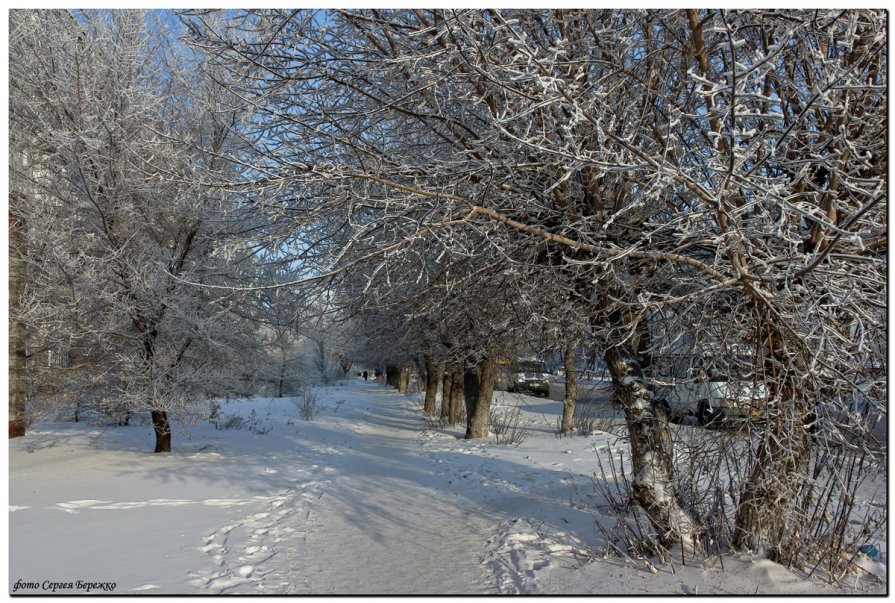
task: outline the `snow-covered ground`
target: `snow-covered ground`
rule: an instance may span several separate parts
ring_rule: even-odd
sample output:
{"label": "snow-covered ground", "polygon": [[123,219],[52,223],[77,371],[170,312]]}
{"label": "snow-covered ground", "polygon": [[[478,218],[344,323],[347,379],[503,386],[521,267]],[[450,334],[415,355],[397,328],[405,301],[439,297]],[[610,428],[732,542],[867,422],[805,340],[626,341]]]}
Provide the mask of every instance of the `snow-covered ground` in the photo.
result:
{"label": "snow-covered ground", "polygon": [[223,406],[222,415],[241,417],[242,428],[218,429],[208,423],[175,432],[173,454],[153,455],[151,426],[98,427],[83,423],[40,423],[9,445],[9,592],[49,594],[56,582],[56,593],[84,593],[89,583],[114,587],[114,594],[489,594],[712,595],[885,593],[886,544],[880,544],[882,563],[864,562],[881,580],[856,575],[847,589],[831,587],[761,559],[740,555],[705,565],[689,559],[666,566],[604,555],[606,537],[595,528],[595,521],[611,522],[593,486],[597,450],[625,446],[616,436],[606,432],[559,438],[553,433],[562,403],[503,392],[495,394],[495,412],[519,406],[527,437],[520,445],[497,445],[493,438],[465,442],[462,429],[431,426],[420,412],[420,395],[405,396],[378,384],[357,379],[319,391],[318,416],[304,421],[293,399],[258,399]]}

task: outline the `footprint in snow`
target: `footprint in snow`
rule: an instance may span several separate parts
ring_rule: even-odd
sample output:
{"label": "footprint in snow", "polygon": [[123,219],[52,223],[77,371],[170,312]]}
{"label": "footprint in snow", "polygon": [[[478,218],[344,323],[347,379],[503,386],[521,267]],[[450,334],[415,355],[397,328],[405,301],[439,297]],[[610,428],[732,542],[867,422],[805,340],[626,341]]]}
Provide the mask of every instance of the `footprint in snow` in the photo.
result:
{"label": "footprint in snow", "polygon": [[[211,568],[195,570],[189,574],[192,585],[217,594],[226,592],[243,593],[258,591],[274,594],[283,590],[282,576],[276,574],[291,566],[289,556],[295,553],[294,539],[301,536],[292,526],[308,516],[311,507],[323,493],[322,484],[312,481],[301,485],[300,489],[282,491],[274,496],[258,496],[244,502],[255,506],[254,511],[247,514],[240,520],[223,526],[202,538],[202,546],[196,547],[210,556]],[[280,558],[287,558],[271,566],[268,562],[275,557]]]}
{"label": "footprint in snow", "polygon": [[534,520],[516,518],[502,524],[497,533],[488,542],[491,551],[482,559],[482,563],[491,565],[497,584],[498,591],[502,594],[537,594],[540,581],[537,573],[556,564],[573,562],[579,554],[584,554],[580,541],[573,536],[562,531],[549,532],[543,529],[543,524]]}

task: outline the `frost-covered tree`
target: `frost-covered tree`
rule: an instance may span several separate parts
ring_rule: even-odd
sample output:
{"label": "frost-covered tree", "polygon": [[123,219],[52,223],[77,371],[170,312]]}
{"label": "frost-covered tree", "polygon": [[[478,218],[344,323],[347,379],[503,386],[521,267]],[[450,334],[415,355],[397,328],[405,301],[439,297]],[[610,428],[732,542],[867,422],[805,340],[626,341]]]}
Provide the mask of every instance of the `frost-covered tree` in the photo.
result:
{"label": "frost-covered tree", "polygon": [[487,437],[491,396],[497,363],[504,363],[539,344],[544,321],[557,314],[561,308],[553,308],[554,292],[541,284],[529,285],[516,277],[515,261],[505,256],[496,261],[501,252],[492,239],[480,231],[472,230],[462,235],[452,232],[450,243],[421,239],[408,245],[401,257],[378,258],[371,260],[365,268],[344,279],[342,297],[353,301],[359,313],[367,317],[367,332],[377,336],[370,342],[377,347],[392,350],[394,364],[416,363],[426,375],[426,412],[435,413],[435,398],[441,373],[450,375],[450,395],[442,396],[444,415],[456,420],[463,412],[464,397],[468,438]]}
{"label": "frost-covered tree", "polygon": [[173,22],[159,14],[133,11],[12,11],[11,15],[10,54],[11,156],[28,159],[11,172],[11,211],[22,218],[28,279],[15,318],[28,328],[29,374],[43,373],[44,398],[71,397],[125,420],[133,412],[150,412],[156,435],[156,452],[171,450],[170,412],[186,414],[195,402],[239,391],[240,349],[250,354],[252,335],[228,310],[240,300],[218,290],[189,286],[187,282],[227,284],[251,267],[227,246],[245,226],[237,223],[240,208],[228,192],[214,184],[233,181],[232,167],[223,158],[233,152],[235,117],[225,92],[197,68],[202,59],[177,46]]}
{"label": "frost-covered tree", "polygon": [[[887,151],[881,137],[887,129],[886,35],[885,16],[875,11],[769,12],[686,11],[687,29],[694,58],[688,65],[690,103],[676,103],[701,117],[691,118],[693,130],[705,139],[698,157],[676,146],[689,172],[684,188],[706,218],[712,230],[699,232],[681,218],[672,222],[685,237],[709,237],[719,274],[707,284],[716,290],[700,306],[719,308],[734,321],[731,336],[754,346],[754,367],[768,387],[766,403],[767,428],[755,434],[755,459],[738,504],[737,544],[741,547],[768,551],[775,560],[790,562],[803,546],[801,503],[812,495],[803,491],[814,446],[853,445],[854,417],[837,407],[840,400],[860,397],[885,417],[885,398],[870,392],[866,368],[886,366],[880,345],[885,328],[886,260]],[[664,159],[661,168],[670,172],[675,162]],[[737,300],[729,299],[730,290],[740,293]]]}
{"label": "frost-covered tree", "polygon": [[[634,185],[610,172],[617,222],[614,240],[581,229],[582,202],[562,192],[566,176],[563,133],[575,124],[562,106],[555,106],[563,97],[548,86],[561,80],[542,61],[559,61],[557,52],[541,58],[524,47],[529,40],[553,42],[549,36],[531,37],[540,30],[538,13],[520,13],[507,16],[495,11],[408,11],[335,13],[320,21],[305,13],[251,13],[234,21],[236,28],[205,37],[223,64],[265,64],[269,71],[262,80],[248,80],[243,93],[258,98],[259,111],[269,117],[265,139],[276,147],[261,149],[271,169],[288,163],[286,181],[307,191],[308,206],[299,224],[338,212],[346,217],[339,232],[342,249],[333,259],[333,270],[345,270],[386,257],[391,261],[380,264],[386,277],[394,263],[413,255],[414,241],[428,240],[462,252],[470,249],[470,234],[483,232],[499,259],[510,258],[514,269],[510,277],[522,278],[542,267],[553,268],[550,282],[585,298],[596,323],[609,326],[607,357],[620,385],[619,396],[628,416],[634,451],[637,499],[652,513],[662,535],[673,541],[694,530],[675,500],[666,423],[654,410],[626,334],[628,314],[617,305],[631,295],[615,278],[613,259],[626,256],[623,248],[639,238],[620,219],[632,205],[627,195]],[[590,291],[576,291],[568,282],[594,283],[594,279],[565,270],[565,249],[574,266],[591,266],[600,276],[601,285]],[[623,57],[630,40],[617,34],[609,38]],[[283,140],[318,141],[290,147],[295,153],[284,153]],[[589,221],[594,226],[613,221],[612,210]],[[298,39],[303,52],[292,53]],[[583,200],[594,209],[598,200]]]}
{"label": "frost-covered tree", "polygon": [[[196,38],[221,64],[264,67],[264,75],[240,82],[241,93],[254,102],[263,134],[257,166],[272,192],[289,187],[301,193],[281,199],[297,233],[321,232],[336,252],[319,256],[328,275],[364,271],[404,295],[408,281],[434,292],[434,282],[404,280],[425,246],[450,268],[462,265],[454,257],[488,251],[522,287],[513,299],[534,316],[548,316],[544,300],[525,295],[540,283],[553,292],[553,306],[573,308],[602,349],[626,418],[632,453],[634,499],[647,511],[661,542],[699,546],[703,528],[679,495],[669,418],[651,383],[650,356],[671,351],[745,357],[743,377],[768,393],[754,404],[765,420],[751,426],[746,438],[753,451],[747,475],[737,476],[736,547],[768,551],[774,559],[785,560],[799,543],[812,448],[869,443],[867,426],[840,401],[866,398],[875,416],[885,415],[884,385],[876,374],[885,365],[886,225],[886,35],[884,14],[872,11],[650,11],[373,10],[363,11],[243,13],[213,32],[194,14]],[[476,286],[458,292],[475,300],[488,288]]]}

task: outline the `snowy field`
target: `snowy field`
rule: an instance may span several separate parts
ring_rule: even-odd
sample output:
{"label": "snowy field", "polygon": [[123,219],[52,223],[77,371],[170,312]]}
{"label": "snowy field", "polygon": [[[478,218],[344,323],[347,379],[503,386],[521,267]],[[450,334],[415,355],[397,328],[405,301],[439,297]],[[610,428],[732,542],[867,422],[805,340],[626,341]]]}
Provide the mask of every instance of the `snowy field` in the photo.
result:
{"label": "snowy field", "polygon": [[83,423],[39,423],[25,436],[9,443],[9,592],[37,594],[67,593],[99,592],[114,585],[113,594],[391,594],[808,595],[885,594],[887,550],[882,542],[880,562],[862,562],[878,580],[861,571],[836,588],[763,560],[743,555],[703,564],[689,559],[663,565],[605,555],[606,539],[594,522],[610,525],[615,521],[593,487],[597,451],[625,447],[618,437],[605,431],[559,438],[554,433],[562,403],[498,391],[495,397],[495,413],[520,407],[520,425],[528,435],[520,445],[498,445],[493,439],[464,441],[462,428],[439,428],[422,417],[420,395],[404,396],[385,386],[357,379],[318,391],[317,417],[304,421],[295,399],[258,399],[223,406],[218,428],[209,423],[174,431],[174,454],[153,455],[151,426],[99,427]]}

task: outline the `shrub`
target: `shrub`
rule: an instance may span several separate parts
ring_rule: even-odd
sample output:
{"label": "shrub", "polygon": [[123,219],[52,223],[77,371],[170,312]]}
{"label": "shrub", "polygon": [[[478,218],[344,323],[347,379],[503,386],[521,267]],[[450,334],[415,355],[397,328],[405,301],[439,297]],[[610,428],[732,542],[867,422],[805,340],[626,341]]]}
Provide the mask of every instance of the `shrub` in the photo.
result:
{"label": "shrub", "polygon": [[494,435],[496,444],[509,444],[518,446],[527,439],[529,433],[527,428],[520,424],[520,410],[517,406],[512,408],[496,409],[492,410],[490,418],[490,430]]}
{"label": "shrub", "polygon": [[305,389],[302,393],[294,402],[299,412],[300,417],[304,420],[309,421],[313,421],[319,413],[319,410],[317,406],[318,396],[312,389]]}

